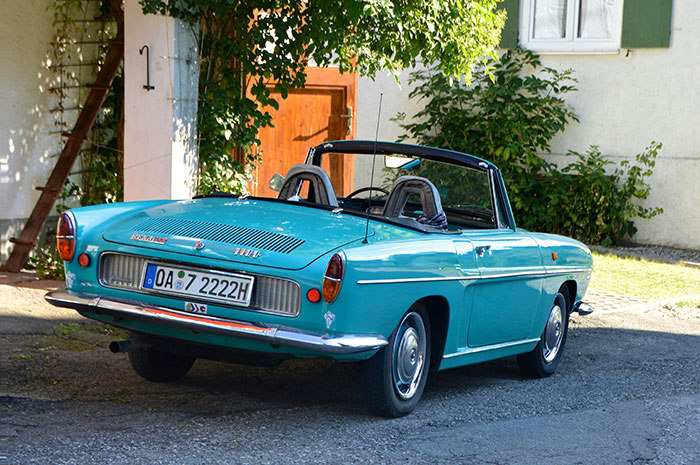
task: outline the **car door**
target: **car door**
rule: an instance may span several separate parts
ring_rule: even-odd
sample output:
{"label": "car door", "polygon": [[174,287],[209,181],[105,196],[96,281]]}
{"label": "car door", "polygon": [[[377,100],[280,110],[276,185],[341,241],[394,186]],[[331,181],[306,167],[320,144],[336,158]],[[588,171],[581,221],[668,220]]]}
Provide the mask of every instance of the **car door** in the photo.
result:
{"label": "car door", "polygon": [[468,332],[468,346],[475,347],[504,343],[525,339],[532,335],[535,316],[541,293],[544,271],[539,245],[527,232],[513,229],[503,229],[464,232],[473,243],[480,277],[474,288],[474,297]]}

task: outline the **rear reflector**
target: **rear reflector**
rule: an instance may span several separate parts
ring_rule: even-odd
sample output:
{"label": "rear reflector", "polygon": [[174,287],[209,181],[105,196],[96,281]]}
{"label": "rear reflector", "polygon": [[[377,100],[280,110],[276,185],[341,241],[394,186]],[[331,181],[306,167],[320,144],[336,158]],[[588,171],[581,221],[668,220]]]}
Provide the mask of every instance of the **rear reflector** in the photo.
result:
{"label": "rear reflector", "polygon": [[315,303],[320,301],[321,297],[321,293],[318,289],[314,288],[307,290],[307,298],[310,302]]}

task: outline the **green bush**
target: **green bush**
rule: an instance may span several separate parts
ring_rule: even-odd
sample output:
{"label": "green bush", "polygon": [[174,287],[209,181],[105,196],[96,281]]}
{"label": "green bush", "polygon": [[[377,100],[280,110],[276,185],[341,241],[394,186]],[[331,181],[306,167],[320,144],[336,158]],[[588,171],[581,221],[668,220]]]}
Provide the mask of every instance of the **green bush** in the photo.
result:
{"label": "green bush", "polygon": [[27,269],[33,269],[42,279],[64,280],[65,276],[64,261],[59,257],[55,241],[47,245],[36,250],[32,256],[30,256],[27,262]]}
{"label": "green bush", "polygon": [[568,156],[574,156],[578,159],[564,167],[561,171],[551,168],[546,169],[542,175],[517,177],[509,186],[511,200],[519,225],[527,229],[544,231],[574,237],[587,243],[607,245],[618,244],[638,231],[633,222],[634,217],[652,218],[663,211],[659,208],[643,208],[635,200],[648,198],[649,187],[643,179],[651,174],[661,143],[652,142],[644,151],[636,156],[637,165],[632,165],[625,159],[609,174],[605,167],[614,164],[602,156],[598,146],[591,146],[585,154],[569,151]]}
{"label": "green bush", "polygon": [[571,121],[579,121],[576,115],[563,99],[564,94],[577,90],[572,70],[559,71],[542,66],[537,54],[520,48],[507,51],[501,59],[474,73],[471,86],[451,82],[438,70],[419,71],[411,74],[410,82],[416,85],[409,97],[424,102],[425,107],[408,122],[405,113],[396,116],[407,133],[400,140],[413,139],[422,144],[471,153],[494,162],[502,171],[518,226],[528,229],[568,235],[588,243],[617,244],[637,231],[632,220],[636,217],[650,218],[662,212],[660,208],[643,208],[637,203],[649,196],[649,188],[644,179],[651,175],[661,144],[654,142],[636,157],[636,165],[623,160],[616,169],[605,169],[613,163],[604,159],[598,147],[592,145],[585,154],[567,152],[577,159],[560,170],[538,154],[549,152],[551,139]]}

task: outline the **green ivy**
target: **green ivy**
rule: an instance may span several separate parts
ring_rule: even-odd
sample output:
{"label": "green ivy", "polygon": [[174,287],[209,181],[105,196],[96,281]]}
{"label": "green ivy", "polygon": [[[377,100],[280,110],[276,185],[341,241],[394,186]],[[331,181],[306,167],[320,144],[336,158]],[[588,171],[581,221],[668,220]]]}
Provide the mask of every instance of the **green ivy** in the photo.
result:
{"label": "green ivy", "polygon": [[568,155],[577,159],[560,170],[539,155],[550,151],[550,140],[571,121],[578,121],[578,117],[563,98],[566,93],[577,91],[572,70],[560,71],[542,66],[537,54],[517,47],[504,53],[500,60],[492,62],[474,73],[471,85],[450,82],[439,70],[418,71],[411,74],[410,82],[416,86],[409,96],[423,103],[423,108],[410,120],[401,112],[396,118],[407,132],[400,140],[412,138],[422,144],[471,153],[494,162],[502,171],[518,226],[528,229],[563,234],[594,244],[618,244],[635,233],[634,217],[650,218],[663,212],[661,208],[643,208],[639,203],[649,196],[650,188],[645,180],[651,175],[661,143],[653,142],[637,156],[634,165],[626,160],[613,169],[613,163],[605,159],[597,146],[591,146],[585,154],[569,151]]}

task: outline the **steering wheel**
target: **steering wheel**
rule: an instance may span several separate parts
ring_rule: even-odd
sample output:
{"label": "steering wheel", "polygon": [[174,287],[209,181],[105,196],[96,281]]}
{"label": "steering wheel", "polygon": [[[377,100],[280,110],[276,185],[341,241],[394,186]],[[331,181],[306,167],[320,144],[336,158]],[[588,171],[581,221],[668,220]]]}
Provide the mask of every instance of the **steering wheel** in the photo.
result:
{"label": "steering wheel", "polygon": [[[373,191],[378,191],[382,193],[388,197],[389,193],[388,191],[382,188],[378,187],[362,187],[350,193],[343,201],[343,205],[347,205],[348,200],[352,197],[364,192],[372,190]],[[366,199],[362,199],[362,203],[358,209],[362,211],[367,211],[371,206],[372,198],[368,198]]]}
{"label": "steering wheel", "polygon": [[348,195],[345,198],[345,202],[346,201],[352,197],[361,193],[368,191],[378,191],[388,196],[389,192],[386,190],[380,187],[362,187],[352,192]]}

